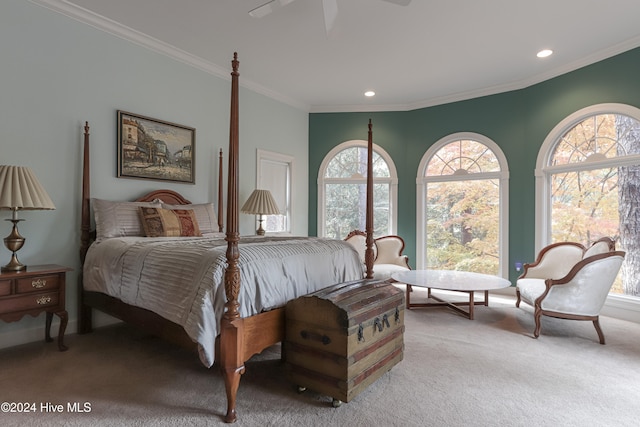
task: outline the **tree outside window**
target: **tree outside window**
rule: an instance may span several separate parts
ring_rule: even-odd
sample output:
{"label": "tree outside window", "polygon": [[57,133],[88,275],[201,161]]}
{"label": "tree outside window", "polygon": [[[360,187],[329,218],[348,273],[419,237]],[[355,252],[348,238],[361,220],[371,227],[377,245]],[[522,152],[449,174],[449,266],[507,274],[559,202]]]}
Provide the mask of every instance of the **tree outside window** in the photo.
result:
{"label": "tree outside window", "polygon": [[631,296],[640,296],[640,173],[640,123],[637,119],[624,114],[602,113],[582,117],[557,139],[544,172],[550,187],[550,228],[551,242],[574,241],[589,245],[600,237],[609,236],[617,239],[617,248],[627,252],[624,264],[611,292]]}
{"label": "tree outside window", "polygon": [[[319,234],[326,237],[341,239],[345,238],[354,229],[365,230],[366,220],[366,200],[367,148],[366,141],[349,141],[337,147],[328,154],[320,169],[319,190],[319,204],[321,214],[319,224]],[[374,236],[393,234],[395,229],[394,216],[395,193],[397,184],[395,168],[389,156],[379,147],[374,145],[373,161],[374,201]]]}
{"label": "tree outside window", "polygon": [[497,156],[486,144],[473,139],[456,139],[448,138],[444,144],[436,144],[437,149],[434,154],[429,156],[423,177],[425,192],[424,218],[425,268],[469,271],[497,275],[501,275],[501,229],[500,225],[501,177],[501,166]]}

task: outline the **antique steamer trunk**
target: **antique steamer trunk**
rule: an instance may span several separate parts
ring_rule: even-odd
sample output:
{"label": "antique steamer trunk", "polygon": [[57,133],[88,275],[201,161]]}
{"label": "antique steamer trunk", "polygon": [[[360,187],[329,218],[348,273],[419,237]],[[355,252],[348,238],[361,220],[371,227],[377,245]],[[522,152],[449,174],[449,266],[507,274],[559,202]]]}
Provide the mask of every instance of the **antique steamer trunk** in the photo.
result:
{"label": "antique steamer trunk", "polygon": [[286,307],[286,336],[284,346],[286,365],[290,379],[302,390],[306,388],[331,396],[334,400],[334,406],[338,406],[341,401],[348,402],[403,359],[404,307],[404,296],[402,291],[383,281],[373,279],[342,283],[301,297],[289,302]]}

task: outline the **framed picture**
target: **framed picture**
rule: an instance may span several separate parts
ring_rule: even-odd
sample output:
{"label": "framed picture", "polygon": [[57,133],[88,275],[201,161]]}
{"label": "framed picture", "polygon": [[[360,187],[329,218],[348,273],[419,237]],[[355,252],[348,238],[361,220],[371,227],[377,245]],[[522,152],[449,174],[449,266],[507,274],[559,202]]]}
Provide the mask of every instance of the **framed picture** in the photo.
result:
{"label": "framed picture", "polygon": [[195,184],[195,129],[189,127],[117,110],[117,160],[118,166],[117,177],[148,179],[188,183]]}

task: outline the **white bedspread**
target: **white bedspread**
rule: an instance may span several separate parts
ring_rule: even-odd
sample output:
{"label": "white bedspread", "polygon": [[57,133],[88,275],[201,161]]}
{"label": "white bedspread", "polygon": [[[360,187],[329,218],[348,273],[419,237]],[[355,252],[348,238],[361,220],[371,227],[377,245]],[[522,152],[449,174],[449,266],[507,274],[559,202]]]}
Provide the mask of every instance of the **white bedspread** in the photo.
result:
{"label": "white bedspread", "polygon": [[[201,362],[209,368],[215,360],[214,347],[226,300],[224,288],[224,271],[226,267],[226,243],[223,239],[195,238],[156,238],[124,237],[106,239],[94,243],[89,249],[84,266],[83,285],[86,290],[102,292],[119,299],[128,304],[148,309],[183,327],[191,338],[199,345]],[[239,262],[241,286],[239,295],[240,315],[246,317],[285,305],[289,300],[334,284],[363,278],[363,268],[358,255],[351,245],[343,241],[322,238],[278,237],[243,237],[240,241],[240,257]]]}

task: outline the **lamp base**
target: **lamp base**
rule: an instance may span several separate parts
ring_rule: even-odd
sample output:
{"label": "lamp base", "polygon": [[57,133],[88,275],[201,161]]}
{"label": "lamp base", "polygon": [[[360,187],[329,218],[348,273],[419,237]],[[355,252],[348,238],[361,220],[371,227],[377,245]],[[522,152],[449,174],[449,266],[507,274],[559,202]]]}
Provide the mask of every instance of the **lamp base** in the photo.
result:
{"label": "lamp base", "polygon": [[259,219],[259,227],[256,231],[256,234],[260,236],[264,236],[265,234],[265,230],[262,225],[264,219]]}
{"label": "lamp base", "polygon": [[12,272],[25,270],[26,266],[19,262],[16,253],[24,244],[25,238],[21,236],[18,231],[17,224],[21,219],[14,218],[7,220],[13,222],[13,227],[10,235],[5,238],[4,239],[5,246],[12,252],[12,256],[10,262],[6,265],[1,267],[0,271]]}
{"label": "lamp base", "polygon": [[27,266],[21,263],[20,262],[14,252],[9,263],[5,265],[0,268],[0,271],[5,272],[13,272],[22,271],[26,270]]}

